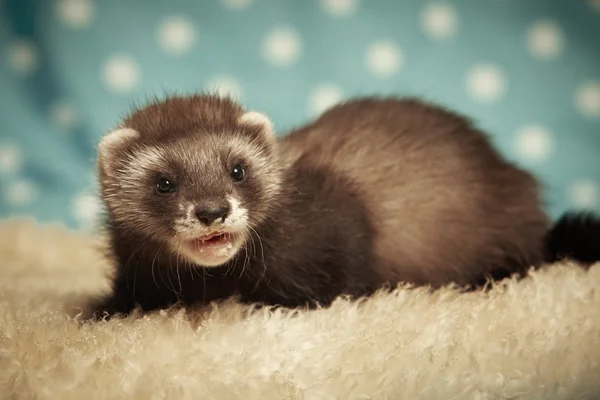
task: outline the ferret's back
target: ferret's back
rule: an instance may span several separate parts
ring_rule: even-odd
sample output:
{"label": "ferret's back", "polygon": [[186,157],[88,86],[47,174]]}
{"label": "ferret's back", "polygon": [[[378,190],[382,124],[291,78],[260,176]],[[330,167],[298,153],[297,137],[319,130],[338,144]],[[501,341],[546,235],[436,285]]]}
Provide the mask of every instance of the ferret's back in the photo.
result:
{"label": "ferret's back", "polygon": [[509,163],[492,147],[487,137],[463,117],[442,108],[411,99],[389,99],[361,98],[333,107],[313,123],[292,133],[282,141],[282,152],[290,162],[301,157],[306,162],[329,168],[334,173],[340,173],[354,181],[368,209],[376,230],[375,251],[381,272],[390,276],[410,276],[412,281],[443,284],[453,280],[459,283],[470,283],[472,277],[504,268],[524,268],[541,260],[541,242],[548,226],[547,218],[541,207],[537,183],[531,175]]}

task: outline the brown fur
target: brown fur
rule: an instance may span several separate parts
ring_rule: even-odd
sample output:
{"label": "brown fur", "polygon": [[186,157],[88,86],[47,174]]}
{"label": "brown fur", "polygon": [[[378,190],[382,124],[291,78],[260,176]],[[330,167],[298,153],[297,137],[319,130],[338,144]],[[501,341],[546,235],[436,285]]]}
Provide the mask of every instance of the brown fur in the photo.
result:
{"label": "brown fur", "polygon": [[323,165],[356,183],[376,229],[374,251],[378,260],[375,265],[386,278],[437,286],[449,283],[469,284],[480,279],[484,274],[501,272],[506,266],[513,272],[537,264],[542,258],[541,239],[548,228],[548,220],[541,207],[538,184],[532,175],[507,162],[492,146],[485,135],[464,118],[441,108],[413,99],[393,99],[358,99],[331,109],[316,121],[284,139],[283,153],[295,153],[301,148],[305,163]]}
{"label": "brown fur", "polygon": [[[99,161],[102,193],[108,209],[107,224],[116,265],[113,293],[96,305],[96,310],[110,313],[128,312],[137,305],[148,311],[174,304],[216,300],[236,295],[244,301],[289,306],[328,304],[339,295],[361,296],[402,281],[439,287],[451,283],[474,285],[483,283],[489,276],[504,277],[543,262],[543,241],[549,223],[541,207],[537,183],[531,175],[504,160],[492,147],[487,138],[466,119],[444,109],[412,99],[359,98],[332,108],[315,121],[273,142],[259,130],[240,126],[238,120],[245,110],[230,100],[209,95],[185,97],[174,96],[133,112],[121,125],[138,130],[140,138],[125,141]],[[175,200],[156,197],[150,188],[155,176],[166,169],[186,182],[180,195],[195,199],[220,198],[234,193],[249,213],[248,240],[236,257],[223,267],[202,269],[165,247],[165,238],[173,236],[173,221],[178,213]],[[250,168],[249,181],[234,187],[220,165],[242,158]],[[132,156],[151,148],[158,149],[153,162],[143,164]]]}

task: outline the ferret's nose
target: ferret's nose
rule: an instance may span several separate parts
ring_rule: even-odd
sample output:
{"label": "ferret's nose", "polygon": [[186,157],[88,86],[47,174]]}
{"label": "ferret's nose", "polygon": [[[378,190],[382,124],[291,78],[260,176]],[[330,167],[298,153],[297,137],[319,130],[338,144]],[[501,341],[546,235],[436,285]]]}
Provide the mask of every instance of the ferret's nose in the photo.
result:
{"label": "ferret's nose", "polygon": [[196,208],[196,216],[201,223],[209,227],[215,221],[220,219],[219,223],[220,222],[224,222],[228,215],[230,211],[230,207],[228,205],[226,206],[212,207],[200,206]]}

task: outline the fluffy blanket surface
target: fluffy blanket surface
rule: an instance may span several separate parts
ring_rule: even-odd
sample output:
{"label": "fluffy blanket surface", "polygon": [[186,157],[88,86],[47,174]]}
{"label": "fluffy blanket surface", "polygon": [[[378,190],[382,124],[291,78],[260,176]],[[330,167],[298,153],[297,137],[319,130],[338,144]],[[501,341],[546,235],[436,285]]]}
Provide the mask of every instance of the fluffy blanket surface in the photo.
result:
{"label": "fluffy blanket surface", "polygon": [[195,310],[163,312],[93,324],[79,324],[76,317],[88,296],[107,289],[106,264],[93,245],[93,237],[27,221],[8,221],[0,224],[0,399],[458,399],[600,399],[600,263],[586,272],[575,265],[561,264],[537,272],[521,282],[510,281],[487,292],[462,294],[449,288],[432,293],[419,289],[401,288],[391,294],[379,295],[359,304],[340,299],[331,308],[294,314],[261,310],[250,315],[247,308],[233,302]]}

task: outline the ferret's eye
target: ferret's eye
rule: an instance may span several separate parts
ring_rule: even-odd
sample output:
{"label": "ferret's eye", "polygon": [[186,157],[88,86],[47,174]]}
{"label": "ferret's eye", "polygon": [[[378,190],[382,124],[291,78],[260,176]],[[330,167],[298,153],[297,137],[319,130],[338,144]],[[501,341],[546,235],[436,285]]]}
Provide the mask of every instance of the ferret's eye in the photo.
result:
{"label": "ferret's eye", "polygon": [[243,180],[245,177],[245,171],[242,166],[238,164],[233,167],[231,171],[231,177],[234,181],[238,182]]}
{"label": "ferret's eye", "polygon": [[175,191],[175,186],[169,179],[165,178],[159,178],[157,181],[156,186],[156,190],[160,193],[170,193]]}

